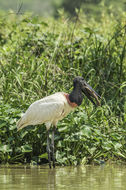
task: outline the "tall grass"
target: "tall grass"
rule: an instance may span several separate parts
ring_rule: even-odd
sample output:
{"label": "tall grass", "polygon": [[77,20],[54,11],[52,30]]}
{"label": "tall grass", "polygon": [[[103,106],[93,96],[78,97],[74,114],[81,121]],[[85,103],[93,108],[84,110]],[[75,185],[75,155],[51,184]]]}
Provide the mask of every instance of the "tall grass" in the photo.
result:
{"label": "tall grass", "polygon": [[91,163],[101,159],[108,160],[126,160],[126,151],[125,147],[126,133],[126,94],[126,58],[125,54],[126,44],[126,33],[125,16],[123,12],[121,18],[116,20],[112,15],[101,15],[101,22],[98,22],[93,19],[88,20],[81,12],[75,26],[75,23],[67,19],[65,15],[61,13],[61,17],[58,20],[36,17],[30,15],[16,16],[12,14],[7,17],[1,17],[0,22],[1,31],[0,32],[0,124],[0,163],[30,162],[34,161],[42,163],[47,161],[46,146],[46,131],[45,127],[37,126],[35,127],[31,126],[17,133],[16,124],[21,115],[28,107],[31,103],[47,95],[52,94],[58,91],[63,91],[70,92],[73,78],[78,75],[83,76],[89,83],[102,97],[102,107],[95,109],[85,96],[82,106],[72,113],[58,124],[58,130],[60,133],[56,135],[55,139],[56,147],[56,157],[57,163],[65,165]]}

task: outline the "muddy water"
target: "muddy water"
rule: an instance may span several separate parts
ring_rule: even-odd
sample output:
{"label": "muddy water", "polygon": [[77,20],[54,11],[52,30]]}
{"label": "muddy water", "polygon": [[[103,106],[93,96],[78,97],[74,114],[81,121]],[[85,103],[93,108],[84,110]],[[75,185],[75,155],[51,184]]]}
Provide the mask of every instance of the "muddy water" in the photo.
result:
{"label": "muddy water", "polygon": [[55,169],[47,169],[49,168],[45,166],[37,167],[26,167],[20,166],[22,167],[10,166],[8,167],[0,166],[0,190],[55,190],[126,190],[126,166],[124,165],[107,165],[103,166],[89,166],[67,167],[58,167]]}

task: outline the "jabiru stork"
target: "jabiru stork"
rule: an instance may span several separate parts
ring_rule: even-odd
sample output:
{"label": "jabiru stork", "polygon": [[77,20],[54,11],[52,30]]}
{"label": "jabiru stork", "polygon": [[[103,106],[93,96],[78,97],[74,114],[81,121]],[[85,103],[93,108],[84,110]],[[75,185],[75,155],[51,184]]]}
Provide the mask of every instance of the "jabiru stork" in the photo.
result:
{"label": "jabiru stork", "polygon": [[[17,125],[18,131],[27,126],[32,125],[36,125],[45,123],[47,131],[47,149],[49,164],[50,169],[51,167],[51,159],[52,157],[53,165],[54,169],[55,167],[54,146],[54,134],[58,121],[61,120],[77,107],[81,105],[84,97],[83,92],[87,97],[94,105],[99,106],[100,106],[100,103],[98,98],[100,98],[100,97],[97,92],[95,92],[89,84],[87,84],[83,77],[78,76],[74,78],[73,83],[73,89],[71,93],[70,94],[63,92],[58,92],[52,95],[43,98],[39,100],[32,103],[25,113],[18,122]],[[53,126],[51,145],[50,143],[49,134],[49,130],[51,126],[52,124]]]}

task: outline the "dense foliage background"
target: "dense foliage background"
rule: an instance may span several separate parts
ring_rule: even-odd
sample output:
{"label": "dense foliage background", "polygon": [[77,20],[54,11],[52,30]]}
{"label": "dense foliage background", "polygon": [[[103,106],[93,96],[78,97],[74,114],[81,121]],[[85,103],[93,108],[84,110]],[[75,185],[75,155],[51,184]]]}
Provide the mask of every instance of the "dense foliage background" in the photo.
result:
{"label": "dense foliage background", "polygon": [[44,126],[30,126],[17,133],[16,123],[32,102],[41,98],[59,91],[71,92],[72,86],[72,82],[74,77],[78,75],[83,76],[86,81],[102,96],[101,107],[95,108],[85,97],[82,106],[77,108],[75,112],[70,114],[58,124],[58,130],[55,137],[56,157],[57,164],[71,165],[82,164],[96,162],[102,160],[119,160],[126,161],[126,55],[126,32],[125,13],[123,12],[117,18],[112,14],[108,14],[104,9],[98,22],[93,17],[89,18],[84,15],[82,11],[76,10],[76,14],[75,19],[69,19],[64,12],[60,10],[58,19],[36,17],[29,14],[19,15],[15,15],[12,11],[8,14],[1,14],[0,23],[0,115],[0,163],[36,162],[43,163],[47,162],[46,145],[46,130]]}

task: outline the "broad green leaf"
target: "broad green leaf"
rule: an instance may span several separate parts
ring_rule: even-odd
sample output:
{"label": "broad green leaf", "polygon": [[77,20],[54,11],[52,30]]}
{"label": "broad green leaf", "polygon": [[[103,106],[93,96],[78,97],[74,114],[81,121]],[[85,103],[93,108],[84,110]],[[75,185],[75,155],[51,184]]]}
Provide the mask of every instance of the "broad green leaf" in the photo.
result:
{"label": "broad green leaf", "polygon": [[26,152],[24,153],[28,152],[26,153],[31,152],[32,152],[32,147],[29,145],[23,145],[22,147],[21,145],[22,152]]}

